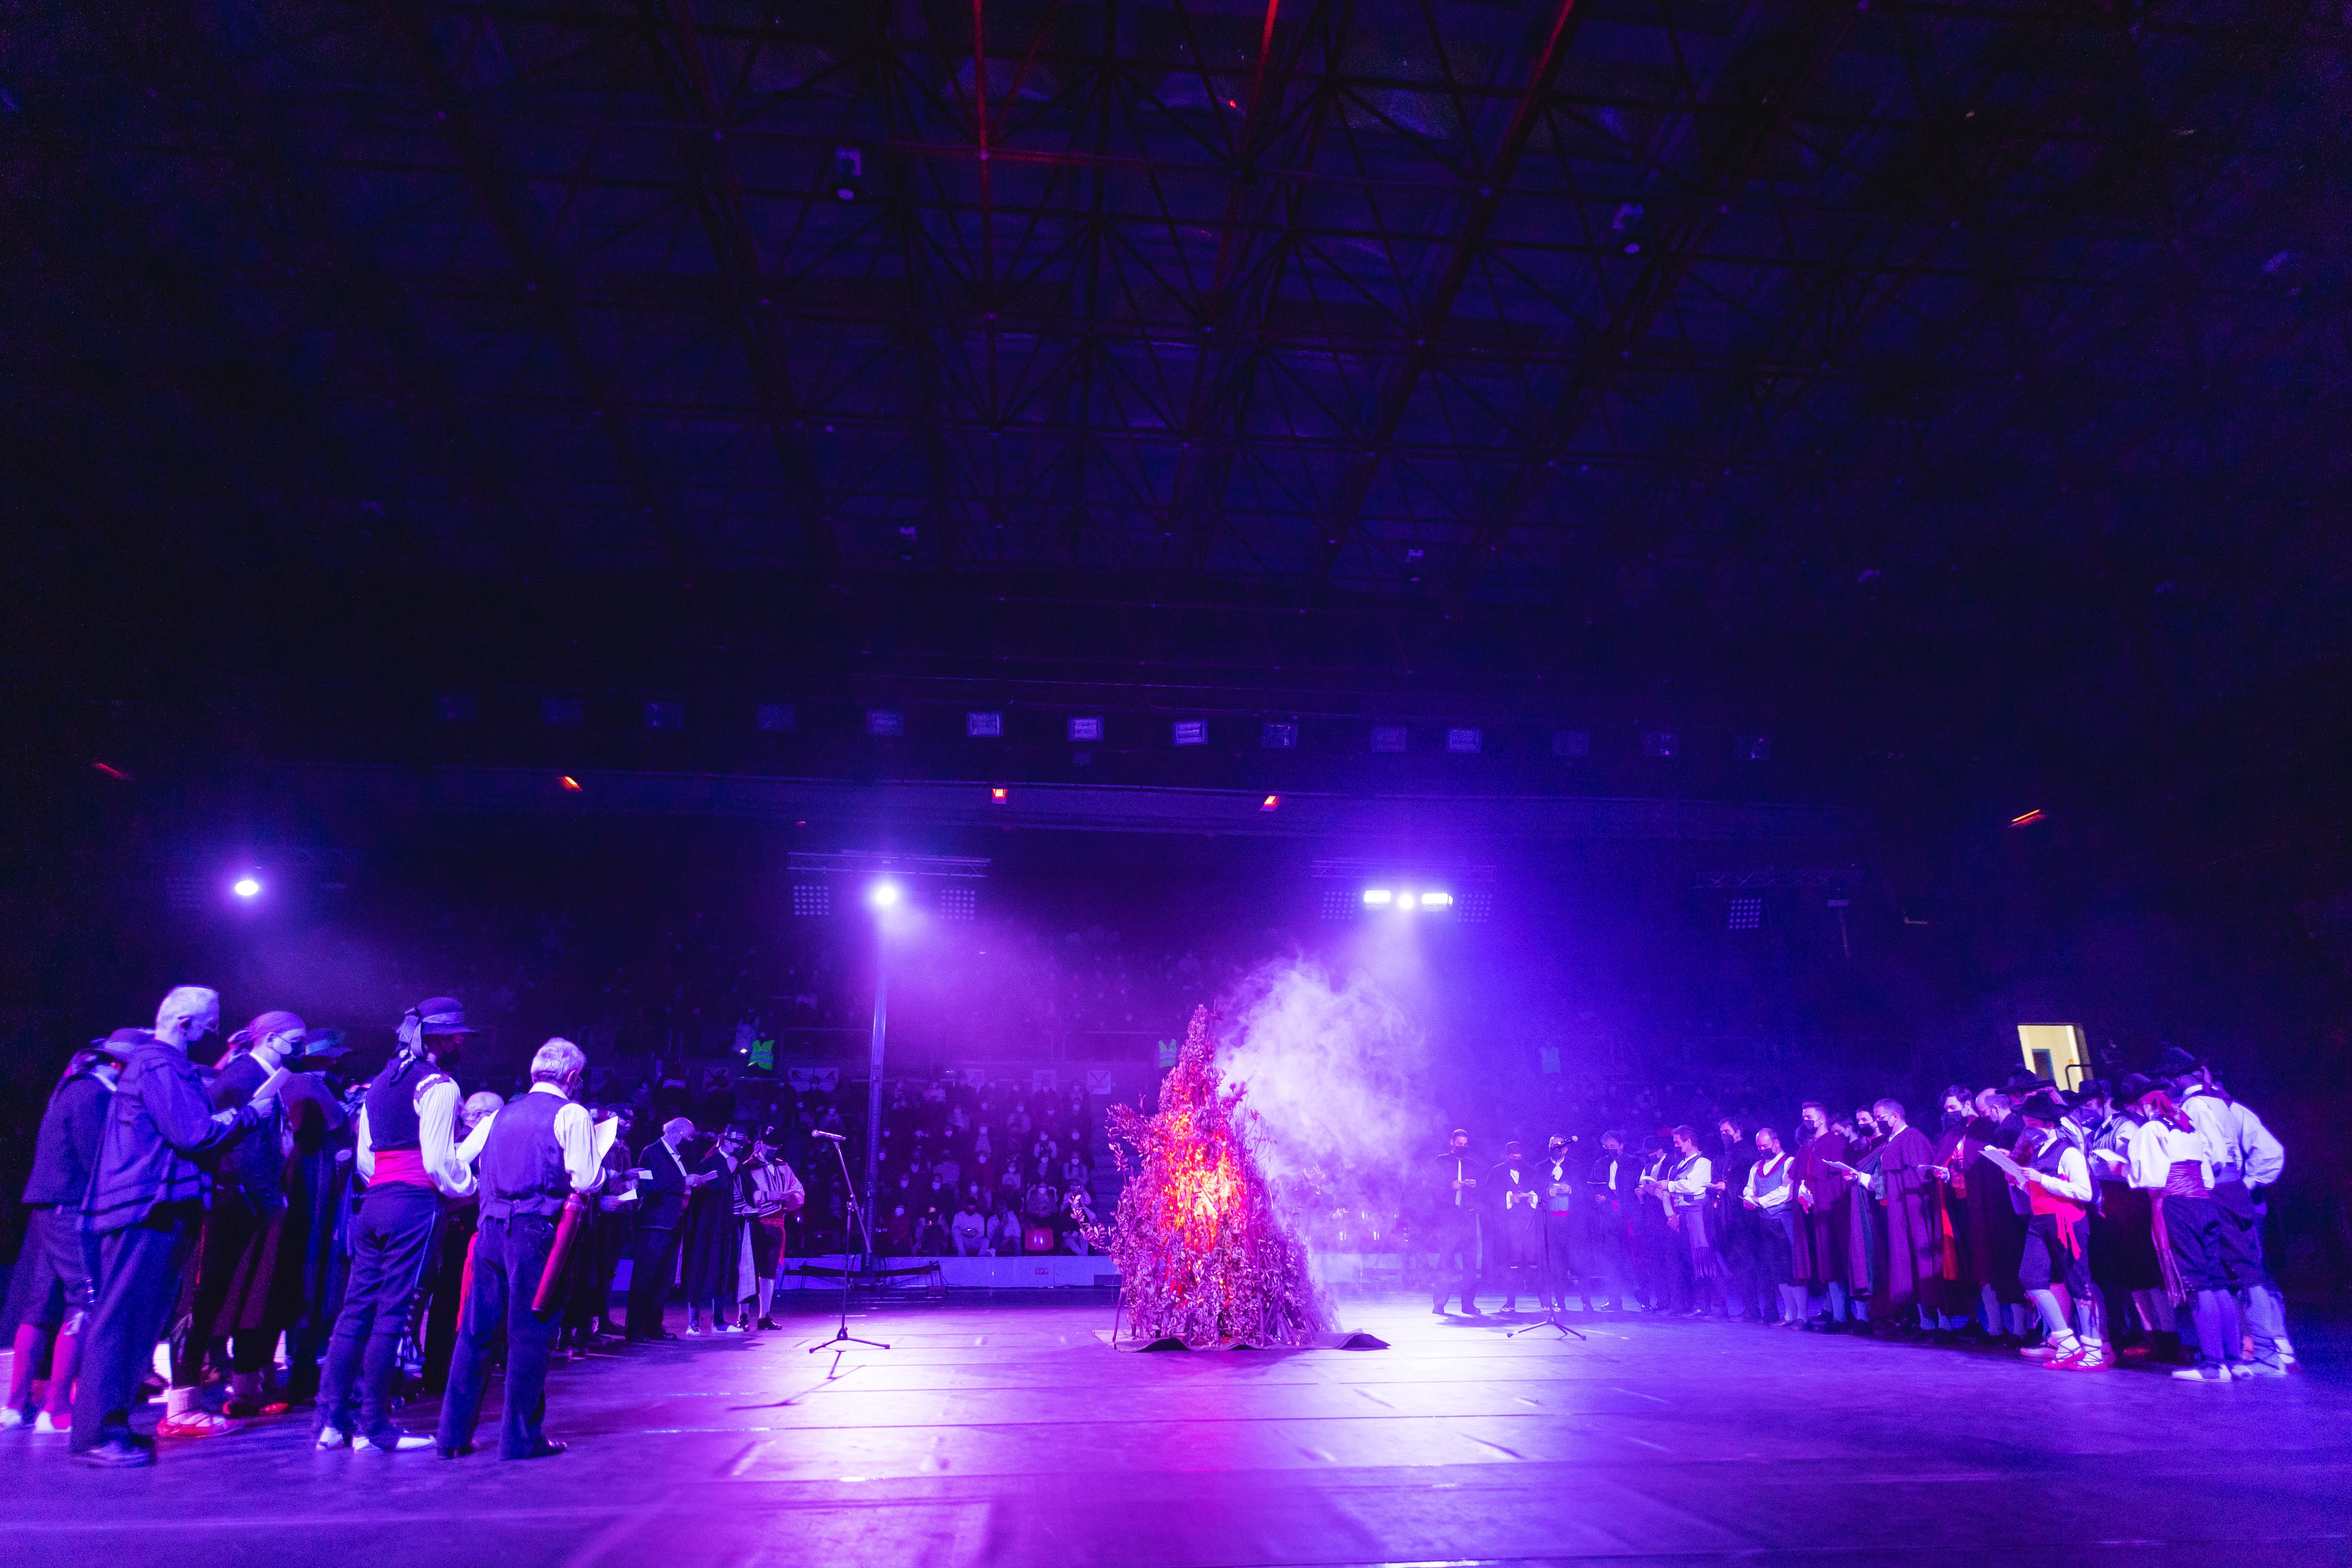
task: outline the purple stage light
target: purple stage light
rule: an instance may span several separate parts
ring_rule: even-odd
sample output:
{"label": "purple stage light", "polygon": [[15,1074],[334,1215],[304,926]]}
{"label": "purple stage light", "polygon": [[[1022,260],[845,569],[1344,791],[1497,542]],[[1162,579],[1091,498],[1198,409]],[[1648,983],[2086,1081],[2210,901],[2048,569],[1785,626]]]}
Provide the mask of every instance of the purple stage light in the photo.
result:
{"label": "purple stage light", "polygon": [[867,898],[869,904],[877,910],[887,910],[897,905],[902,898],[902,889],[893,881],[884,880],[876,883],[868,889]]}

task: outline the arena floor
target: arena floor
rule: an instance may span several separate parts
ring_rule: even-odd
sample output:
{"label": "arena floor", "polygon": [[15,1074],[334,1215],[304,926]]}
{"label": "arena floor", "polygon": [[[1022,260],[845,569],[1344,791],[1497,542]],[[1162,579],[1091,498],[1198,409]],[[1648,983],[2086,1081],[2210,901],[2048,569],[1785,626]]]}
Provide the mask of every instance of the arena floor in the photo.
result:
{"label": "arena floor", "polygon": [[806,1354],[834,1324],[803,1316],[781,1333],[663,1347],[557,1370],[548,1428],[574,1446],[567,1456],[530,1464],[311,1452],[305,1413],[228,1438],[168,1447],[158,1468],[118,1476],[68,1466],[61,1438],[0,1438],[0,1535],[21,1563],[487,1564],[830,1565],[1217,1565],[1622,1562],[2002,1564],[2260,1565],[2352,1561],[2352,1387],[2342,1335],[2305,1330],[2305,1369],[2286,1382],[2202,1389],[2138,1370],[2093,1377],[2053,1374],[2011,1359],[1678,1321],[1603,1320],[1585,1343],[1437,1319],[1404,1299],[1354,1306],[1347,1321],[1393,1342],[1390,1350],[1135,1355],[1108,1349],[1108,1304],[905,1306],[857,1313],[852,1328],[893,1349]]}

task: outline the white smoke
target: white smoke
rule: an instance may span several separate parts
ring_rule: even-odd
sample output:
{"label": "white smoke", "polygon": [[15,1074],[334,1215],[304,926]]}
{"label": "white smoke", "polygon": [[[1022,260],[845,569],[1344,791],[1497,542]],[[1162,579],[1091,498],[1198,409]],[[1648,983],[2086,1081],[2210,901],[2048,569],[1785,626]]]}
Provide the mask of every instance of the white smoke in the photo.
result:
{"label": "white smoke", "polygon": [[1225,1003],[1230,1024],[1220,1057],[1229,1080],[1246,1087],[1244,1107],[1258,1118],[1251,1142],[1261,1165],[1313,1251],[1383,1252],[1395,1249],[1391,1235],[1405,1192],[1405,1179],[1433,1125],[1420,1085],[1427,1048],[1425,1037],[1389,991],[1363,969],[1338,977],[1315,960],[1295,957],[1268,962],[1239,983]]}

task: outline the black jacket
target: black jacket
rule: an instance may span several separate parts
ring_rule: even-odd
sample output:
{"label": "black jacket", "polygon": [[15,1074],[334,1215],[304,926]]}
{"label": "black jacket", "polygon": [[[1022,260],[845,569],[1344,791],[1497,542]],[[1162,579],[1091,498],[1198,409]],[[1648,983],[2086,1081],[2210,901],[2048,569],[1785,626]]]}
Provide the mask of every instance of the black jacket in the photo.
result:
{"label": "black jacket", "polygon": [[658,1138],[646,1147],[639,1158],[638,1167],[651,1172],[650,1178],[638,1184],[639,1225],[646,1228],[675,1229],[680,1225],[688,1194],[683,1154],[676,1157]]}
{"label": "black jacket", "polygon": [[100,1142],[112,1089],[90,1072],[79,1072],[68,1077],[53,1093],[38,1128],[31,1175],[23,1193],[23,1202],[34,1205],[69,1205],[79,1210],[97,1163]]}
{"label": "black jacket", "polygon": [[[1456,1151],[1449,1147],[1428,1163],[1424,1202],[1432,1218],[1443,1221],[1473,1217],[1486,1206],[1486,1180],[1489,1173],[1487,1163],[1468,1149]],[[1453,1184],[1458,1169],[1459,1175],[1479,1184],[1463,1189],[1457,1205]]]}

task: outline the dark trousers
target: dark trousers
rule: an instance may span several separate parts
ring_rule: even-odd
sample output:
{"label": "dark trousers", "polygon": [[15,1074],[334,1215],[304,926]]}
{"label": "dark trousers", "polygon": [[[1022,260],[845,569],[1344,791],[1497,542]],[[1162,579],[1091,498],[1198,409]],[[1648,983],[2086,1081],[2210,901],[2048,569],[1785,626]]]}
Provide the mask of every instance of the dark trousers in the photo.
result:
{"label": "dark trousers", "polygon": [[[318,1424],[351,1434],[373,1436],[389,1428],[391,1384],[416,1291],[430,1253],[442,1201],[436,1190],[402,1184],[381,1184],[367,1191],[352,1232],[351,1268],[327,1356],[317,1403]],[[354,1384],[357,1388],[357,1426],[353,1425]]]}
{"label": "dark trousers", "polygon": [[560,1321],[561,1299],[545,1313],[533,1310],[532,1302],[545,1268],[557,1222],[548,1215],[482,1218],[477,1234],[473,1273],[463,1308],[436,1440],[445,1449],[472,1442],[494,1353],[503,1336],[507,1355],[500,1440],[501,1458],[527,1458],[541,1444],[547,1374]]}
{"label": "dark trousers", "polygon": [[2228,1257],[2234,1283],[2241,1289],[2273,1289],[2264,1260],[2262,1237],[2263,1216],[2243,1181],[2225,1181],[2215,1184],[2211,1194],[2221,1221],[2219,1233],[2221,1247]]}
{"label": "dark trousers", "polygon": [[1448,1207],[1441,1211],[1434,1230],[1436,1290],[1433,1306],[1441,1310],[1457,1291],[1465,1312],[1475,1312],[1479,1268],[1479,1225],[1475,1213]]}
{"label": "dark trousers", "polygon": [[678,1238],[676,1227],[647,1227],[639,1229],[632,1267],[632,1278],[628,1295],[625,1323],[627,1337],[643,1339],[663,1331],[663,1314],[676,1265]]}
{"label": "dark trousers", "polygon": [[1614,1201],[1601,1200],[1580,1213],[1580,1258],[1588,1288],[1585,1298],[1589,1304],[1596,1294],[1605,1305],[1614,1305],[1625,1299],[1628,1292],[1625,1224]]}
{"label": "dark trousers", "polygon": [[427,1394],[438,1394],[446,1384],[458,1329],[458,1315],[469,1250],[475,1236],[476,1212],[474,1204],[447,1206],[433,1247],[429,1273],[431,1286],[424,1329],[422,1387]]}
{"label": "dark trousers", "polygon": [[1575,1216],[1571,1214],[1546,1214],[1541,1216],[1543,1259],[1543,1304],[1549,1309],[1564,1309],[1570,1294],[1580,1294],[1590,1308],[1591,1293],[1580,1289],[1576,1256]]}
{"label": "dark trousers", "polygon": [[140,1384],[179,1294],[180,1279],[194,1242],[202,1214],[189,1209],[157,1209],[138,1225],[100,1236],[94,1305],[81,1340],[81,1357],[69,1447],[83,1452],[129,1433],[131,1409]]}

